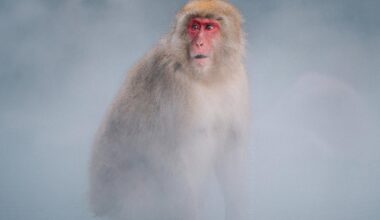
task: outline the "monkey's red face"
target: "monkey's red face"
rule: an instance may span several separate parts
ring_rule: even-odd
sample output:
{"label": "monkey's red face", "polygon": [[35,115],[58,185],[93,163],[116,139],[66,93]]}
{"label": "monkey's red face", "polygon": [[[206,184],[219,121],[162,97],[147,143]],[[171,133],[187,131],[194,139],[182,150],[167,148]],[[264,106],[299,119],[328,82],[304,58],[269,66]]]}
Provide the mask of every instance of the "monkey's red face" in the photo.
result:
{"label": "monkey's red face", "polygon": [[187,32],[190,39],[190,56],[193,62],[202,66],[206,65],[209,61],[213,54],[215,42],[217,40],[220,38],[220,26],[218,22],[213,19],[199,18],[193,18],[188,22]]}

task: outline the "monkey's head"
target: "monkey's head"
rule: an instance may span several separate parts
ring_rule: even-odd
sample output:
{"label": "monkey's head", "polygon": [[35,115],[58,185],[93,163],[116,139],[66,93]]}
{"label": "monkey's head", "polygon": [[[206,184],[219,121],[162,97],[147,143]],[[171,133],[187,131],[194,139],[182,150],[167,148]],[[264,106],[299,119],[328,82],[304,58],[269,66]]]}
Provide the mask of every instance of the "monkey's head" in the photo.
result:
{"label": "monkey's head", "polygon": [[194,68],[199,69],[208,69],[215,66],[216,64],[220,65],[224,64],[228,65],[234,59],[241,59],[241,56],[244,52],[244,35],[241,29],[242,19],[237,9],[226,1],[220,0],[191,0],[178,12],[172,40],[173,49],[176,50],[176,54],[180,56]]}

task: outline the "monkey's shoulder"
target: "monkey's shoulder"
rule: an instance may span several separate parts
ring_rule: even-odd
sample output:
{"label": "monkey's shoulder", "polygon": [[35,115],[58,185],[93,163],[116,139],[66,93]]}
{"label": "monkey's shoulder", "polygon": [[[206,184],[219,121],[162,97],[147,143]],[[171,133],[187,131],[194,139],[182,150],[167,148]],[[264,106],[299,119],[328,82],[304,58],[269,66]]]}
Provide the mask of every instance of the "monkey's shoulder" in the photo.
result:
{"label": "monkey's shoulder", "polygon": [[174,74],[181,66],[171,54],[161,48],[163,47],[159,45],[154,48],[150,51],[136,63],[132,69],[128,73],[127,80],[127,84],[129,87],[134,86],[138,86],[142,87],[146,89],[158,89],[160,85],[165,87],[163,88],[168,88],[168,86],[173,85],[173,80],[175,80]]}
{"label": "monkey's shoulder", "polygon": [[118,93],[113,105],[112,109],[117,110],[116,112],[120,112],[126,116],[124,117],[130,117],[131,114],[136,113],[140,114],[148,112],[150,114],[143,114],[152,116],[158,113],[163,107],[168,108],[168,106],[176,105],[176,106],[180,105],[181,99],[184,95],[186,93],[183,85],[176,78],[173,72],[175,67],[174,60],[172,57],[159,47],[155,47],[149,52],[134,65],[128,73],[126,79]]}

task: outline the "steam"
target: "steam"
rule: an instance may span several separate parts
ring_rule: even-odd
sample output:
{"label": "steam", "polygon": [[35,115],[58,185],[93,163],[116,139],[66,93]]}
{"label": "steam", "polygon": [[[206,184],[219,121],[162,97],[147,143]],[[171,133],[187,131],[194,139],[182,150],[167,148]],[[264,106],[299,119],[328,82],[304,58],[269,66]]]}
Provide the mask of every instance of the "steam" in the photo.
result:
{"label": "steam", "polygon": [[[244,14],[248,45],[247,65],[251,78],[254,115],[252,137],[253,219],[378,219],[380,202],[379,146],[380,140],[379,64],[380,34],[378,28],[380,17],[377,11],[380,3],[336,0],[312,2],[298,1],[236,1],[232,1]],[[86,206],[87,168],[89,152],[95,131],[106,109],[121,83],[126,70],[167,32],[177,9],[185,2],[132,0],[86,1],[49,1],[41,0],[19,1],[0,1],[0,62],[1,66],[0,79],[0,219],[18,220],[31,219],[93,219]],[[219,202],[221,194],[214,188],[214,196]],[[222,206],[216,203],[207,205],[215,210]]]}
{"label": "steam", "polygon": [[[298,3],[275,4],[265,15],[253,16],[260,20],[254,23],[252,36],[250,41],[252,62],[248,62],[252,73],[254,109],[253,152],[254,188],[255,203],[253,207],[257,219],[375,219],[380,216],[375,206],[379,205],[380,192],[375,185],[379,183],[380,177],[377,171],[380,165],[378,161],[380,127],[378,94],[379,90],[374,88],[374,80],[379,84],[379,74],[378,54],[379,32],[373,30],[371,24],[379,21],[378,17],[372,18],[372,11],[367,3],[354,6],[368,12],[368,17],[364,14],[356,14],[356,23],[349,19],[352,9],[339,1],[328,3]],[[353,8],[355,3],[349,3]]]}

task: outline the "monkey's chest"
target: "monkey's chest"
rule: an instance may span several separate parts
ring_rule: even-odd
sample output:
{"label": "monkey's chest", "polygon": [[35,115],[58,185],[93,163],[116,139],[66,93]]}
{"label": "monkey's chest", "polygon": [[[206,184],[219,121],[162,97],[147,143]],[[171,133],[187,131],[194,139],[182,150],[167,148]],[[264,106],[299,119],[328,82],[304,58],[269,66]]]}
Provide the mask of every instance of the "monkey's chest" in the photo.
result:
{"label": "monkey's chest", "polygon": [[193,109],[194,113],[194,117],[192,121],[193,126],[197,127],[200,131],[205,133],[209,135],[216,135],[220,137],[224,135],[235,122],[239,116],[240,111],[237,111],[237,100],[233,95],[226,92],[220,91],[200,90],[200,93],[196,94],[196,98],[195,100]]}

